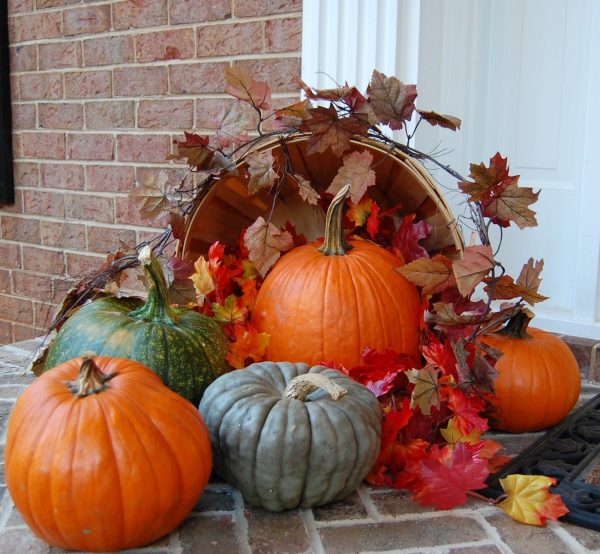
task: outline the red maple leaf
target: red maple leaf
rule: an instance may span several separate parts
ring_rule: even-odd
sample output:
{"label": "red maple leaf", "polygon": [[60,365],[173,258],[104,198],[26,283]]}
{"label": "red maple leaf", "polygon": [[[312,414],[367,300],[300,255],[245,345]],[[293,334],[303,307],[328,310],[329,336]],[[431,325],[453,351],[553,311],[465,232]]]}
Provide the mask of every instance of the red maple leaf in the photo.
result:
{"label": "red maple leaf", "polygon": [[433,448],[428,457],[421,461],[421,472],[422,478],[419,489],[415,491],[414,499],[423,505],[430,505],[438,509],[450,509],[467,503],[467,491],[480,489],[486,486],[485,481],[489,474],[487,467],[487,462],[479,457],[479,447],[460,442],[451,447],[447,446],[441,449]]}
{"label": "red maple leaf", "polygon": [[487,420],[480,415],[486,407],[483,399],[472,395],[468,395],[460,389],[456,388],[447,388],[446,392],[448,399],[448,406],[453,411],[456,429],[466,436],[473,431],[484,432],[489,428]]}
{"label": "red maple leaf", "polygon": [[419,241],[429,236],[431,232],[432,226],[423,220],[413,223],[416,218],[415,212],[404,216],[401,224],[394,235],[392,241],[393,250],[398,250],[407,264],[418,259],[429,256],[428,252],[423,246],[419,244]]}

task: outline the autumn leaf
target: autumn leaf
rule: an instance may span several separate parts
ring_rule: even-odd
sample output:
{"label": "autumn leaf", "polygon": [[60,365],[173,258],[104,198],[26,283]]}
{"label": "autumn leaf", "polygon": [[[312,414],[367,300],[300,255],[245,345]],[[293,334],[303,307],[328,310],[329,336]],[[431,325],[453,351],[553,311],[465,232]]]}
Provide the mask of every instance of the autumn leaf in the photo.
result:
{"label": "autumn leaf", "polygon": [[275,112],[276,127],[281,130],[298,128],[303,122],[311,117],[310,115],[309,108],[311,108],[311,104],[308,99],[304,99],[293,104],[277,110]]}
{"label": "autumn leaf", "polygon": [[353,222],[356,227],[360,227],[365,224],[371,212],[371,209],[374,201],[368,197],[364,197],[360,202],[351,204],[346,213],[346,217]]}
{"label": "autumn leaf", "polygon": [[465,435],[469,434],[474,430],[481,434],[487,430],[489,426],[487,420],[480,415],[485,409],[485,403],[479,396],[469,395],[459,388],[447,388],[446,392],[448,399],[448,407],[452,410],[453,414],[454,424],[457,430]]}
{"label": "autumn leaf", "polygon": [[369,125],[368,121],[359,118],[354,115],[340,118],[334,106],[331,105],[327,108],[320,106],[309,109],[311,117],[303,123],[300,129],[312,133],[307,140],[307,147],[306,154],[322,153],[330,149],[334,155],[341,157],[343,153],[351,148],[351,140],[355,135],[366,136]]}
{"label": "autumn leaf", "polygon": [[490,159],[490,164],[488,168],[484,163],[470,165],[470,176],[474,181],[459,181],[458,186],[464,193],[470,196],[469,201],[478,202],[490,196],[495,186],[505,183],[508,184],[515,184],[518,180],[518,176],[508,176],[508,168],[507,159],[496,153],[494,157]]}
{"label": "autumn leaf", "polygon": [[227,83],[226,90],[227,93],[245,102],[247,102],[256,108],[262,110],[269,110],[271,103],[271,91],[269,86],[266,82],[256,81],[245,71],[238,67],[227,67],[225,71],[225,78]]}
{"label": "autumn leaf", "polygon": [[266,333],[259,333],[251,324],[247,323],[243,325],[236,323],[233,327],[234,341],[229,344],[229,351],[226,357],[229,364],[236,369],[240,369],[245,367],[250,363],[261,361],[264,359],[270,336]]}
{"label": "autumn leaf", "polygon": [[369,216],[367,220],[366,228],[370,238],[374,241],[378,232],[380,223],[379,214],[380,209],[378,204],[374,200],[371,206],[371,210]]}
{"label": "autumn leaf", "polygon": [[259,216],[255,222],[246,230],[244,237],[244,243],[249,253],[249,257],[259,274],[264,277],[268,271],[275,263],[282,253],[290,249],[294,246],[293,238],[289,232],[281,230],[271,223],[267,223],[264,218]]}
{"label": "autumn leaf", "polygon": [[441,429],[440,432],[449,445],[453,445],[459,442],[464,442],[472,444],[477,442],[482,434],[475,429],[472,430],[467,434],[457,428],[456,424],[456,420],[453,416],[448,422],[446,428]]}
{"label": "autumn leaf", "polygon": [[254,152],[246,156],[245,160],[248,166],[248,171],[250,175],[248,186],[248,190],[251,195],[255,194],[263,189],[272,187],[277,178],[277,172],[274,166],[274,159],[272,150],[262,152]]}
{"label": "autumn leaf", "polygon": [[214,318],[221,323],[228,324],[243,323],[246,319],[248,315],[248,309],[240,299],[231,293],[225,300],[224,304],[212,303],[212,309],[214,314]]}
{"label": "autumn leaf", "polygon": [[255,112],[249,113],[250,108],[244,109],[241,101],[237,100],[225,107],[219,119],[219,127],[214,136],[221,148],[228,148],[235,145],[245,144],[248,140],[248,129],[256,126],[256,121],[252,119],[252,116],[257,116]]}
{"label": "autumn leaf", "polygon": [[494,266],[493,252],[491,246],[487,245],[478,245],[468,247],[464,249],[462,259],[453,262],[453,270],[459,291],[465,297],[469,296],[475,288],[484,278]]}
{"label": "autumn leaf", "polygon": [[350,87],[347,83],[345,85],[329,89],[314,89],[300,79],[298,83],[300,87],[308,98],[316,100],[339,101],[345,99],[351,94],[354,87]]}
{"label": "autumn leaf", "polygon": [[194,264],[194,273],[188,277],[193,283],[198,304],[202,306],[207,296],[215,290],[215,284],[210,270],[209,261],[204,258],[204,256],[200,256]]}
{"label": "autumn leaf", "polygon": [[311,205],[316,206],[320,198],[320,194],[313,188],[308,180],[299,174],[296,173],[292,175],[298,185],[298,189],[301,199]]}
{"label": "autumn leaf", "polygon": [[395,130],[402,129],[405,123],[410,120],[415,107],[414,104],[417,94],[416,85],[405,85],[395,77],[388,77],[374,69],[367,91],[372,109],[381,123],[388,124],[390,128]]}
{"label": "autumn leaf", "polygon": [[408,263],[424,257],[429,257],[429,253],[423,246],[419,244],[419,241],[429,236],[431,232],[432,226],[425,221],[422,220],[415,223],[416,216],[415,212],[404,216],[401,223],[393,237],[392,242],[393,247],[399,250],[404,261]]}
{"label": "autumn leaf", "polygon": [[546,300],[548,297],[541,295],[538,291],[541,281],[540,274],[543,268],[543,260],[535,261],[531,257],[526,264],[524,264],[516,283],[511,276],[504,275],[496,279],[488,278],[485,279],[486,285],[485,290],[493,300],[505,300],[520,297],[525,301],[532,305],[538,302]]}
{"label": "autumn leaf", "polygon": [[438,381],[439,370],[431,365],[428,365],[421,369],[412,369],[405,372],[409,382],[415,385],[411,395],[411,407],[418,406],[424,415],[430,415],[432,407],[440,407],[440,397]]}
{"label": "autumn leaf", "polygon": [[167,159],[185,160],[188,166],[198,169],[205,169],[209,168],[216,152],[209,145],[210,141],[209,137],[206,137],[184,131],[185,141],[176,140],[174,141],[177,146],[177,154],[168,154]]}
{"label": "autumn leaf", "polygon": [[361,151],[355,151],[344,156],[342,165],[335,176],[326,192],[333,195],[337,194],[345,185],[350,184],[350,200],[357,205],[366,192],[368,187],[375,185],[376,181],[376,174],[371,168],[371,164],[373,160],[373,155],[365,149]]}
{"label": "autumn leaf", "polygon": [[422,288],[423,295],[431,295],[453,287],[457,284],[452,267],[453,261],[441,254],[437,254],[431,258],[423,258],[413,261],[402,267],[397,269],[409,281]]}
{"label": "autumn leaf", "polygon": [[454,508],[466,504],[468,491],[480,489],[486,487],[485,481],[489,474],[487,467],[487,461],[480,458],[478,454],[479,450],[478,446],[458,441],[454,446],[446,446],[436,458],[431,456],[421,461],[422,467],[421,474],[422,478],[420,490],[417,490],[414,499],[424,505],[430,505],[441,510]]}
{"label": "autumn leaf", "polygon": [[500,484],[507,495],[506,499],[496,505],[517,521],[531,525],[544,526],[548,519],[555,520],[569,512],[559,495],[549,492],[550,486],[556,485],[556,479],[546,476],[514,474],[500,480]]}
{"label": "autumn leaf", "polygon": [[460,129],[461,121],[460,119],[450,115],[442,115],[437,113],[433,111],[427,111],[417,110],[420,116],[431,125],[434,126],[438,125],[442,127],[450,129],[454,131]]}
{"label": "autumn leaf", "polygon": [[169,182],[167,173],[161,170],[157,175],[152,174],[147,180],[131,193],[131,196],[139,207],[140,215],[142,219],[151,220],[168,210],[170,203],[168,193],[171,187]]}

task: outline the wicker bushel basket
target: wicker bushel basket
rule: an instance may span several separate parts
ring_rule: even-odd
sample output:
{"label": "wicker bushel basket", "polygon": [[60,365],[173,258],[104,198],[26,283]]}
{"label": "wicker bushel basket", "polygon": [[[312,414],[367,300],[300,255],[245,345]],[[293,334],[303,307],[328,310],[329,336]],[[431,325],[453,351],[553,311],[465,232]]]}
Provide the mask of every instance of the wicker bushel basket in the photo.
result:
{"label": "wicker bushel basket", "polygon": [[[352,141],[353,150],[368,150],[373,156],[372,168],[376,174],[376,185],[369,188],[369,195],[384,209],[399,205],[399,215],[416,213],[418,220],[424,220],[432,225],[431,235],[421,243],[431,254],[442,253],[450,257],[458,257],[463,247],[463,241],[453,213],[432,178],[420,164],[399,150],[373,140],[358,138]],[[191,261],[206,253],[211,244],[217,241],[231,245],[236,244],[243,229],[250,226],[260,215],[267,219],[271,212],[273,199],[267,190],[250,196],[244,183],[236,177],[225,177],[218,180],[200,200],[188,219],[184,238],[179,254]],[[263,151],[271,150],[281,168],[284,162],[283,148],[287,148],[293,171],[306,177],[320,194],[328,188],[343,161],[330,152],[307,155],[307,136],[299,136],[292,139],[287,139],[284,146],[278,139],[267,143],[259,149]],[[325,226],[325,215],[321,209],[302,201],[295,186],[290,182],[284,182],[270,220],[277,226],[284,226],[287,220],[295,225],[297,230],[311,240],[323,235]]]}

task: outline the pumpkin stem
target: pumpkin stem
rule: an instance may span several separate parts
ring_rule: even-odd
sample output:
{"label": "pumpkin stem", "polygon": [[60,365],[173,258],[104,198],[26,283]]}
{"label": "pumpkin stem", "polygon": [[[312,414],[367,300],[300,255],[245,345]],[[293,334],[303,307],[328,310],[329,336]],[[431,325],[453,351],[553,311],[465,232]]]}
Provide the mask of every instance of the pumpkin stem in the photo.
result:
{"label": "pumpkin stem", "polygon": [[161,322],[167,324],[174,324],[174,314],[168,302],[168,289],[167,284],[161,264],[153,253],[151,247],[147,245],[140,250],[138,257],[144,273],[148,294],[146,301],[143,305],[129,314],[132,317],[145,321]]}
{"label": "pumpkin stem", "polygon": [[95,353],[87,353],[82,355],[83,361],[80,367],[78,378],[73,381],[67,381],[66,384],[71,392],[78,397],[84,397],[104,391],[108,388],[108,381],[115,377],[117,373],[104,374],[94,361]]}
{"label": "pumpkin stem", "polygon": [[347,393],[347,389],[337,384],[326,376],[317,372],[299,375],[291,380],[286,387],[283,397],[286,398],[297,399],[305,402],[310,393],[319,388],[329,393],[333,400],[337,400]]}
{"label": "pumpkin stem", "polygon": [[317,250],[327,256],[334,255],[343,255],[353,247],[346,241],[343,231],[343,206],[346,198],[350,190],[349,184],[341,188],[337,194],[333,199],[327,211],[326,218],[325,239],[323,245]]}
{"label": "pumpkin stem", "polygon": [[533,319],[534,315],[532,311],[526,308],[524,308],[511,317],[504,328],[501,329],[497,334],[509,337],[523,339],[529,338],[532,336],[526,332],[530,321]]}

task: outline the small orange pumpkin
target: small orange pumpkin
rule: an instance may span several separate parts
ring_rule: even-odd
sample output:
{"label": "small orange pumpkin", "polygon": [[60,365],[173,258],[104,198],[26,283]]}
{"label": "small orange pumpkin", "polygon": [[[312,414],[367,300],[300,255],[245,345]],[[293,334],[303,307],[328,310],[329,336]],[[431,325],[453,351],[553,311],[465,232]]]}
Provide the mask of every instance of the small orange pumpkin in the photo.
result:
{"label": "small orange pumpkin", "polygon": [[564,419],[577,402],[581,389],[581,378],[577,361],[568,346],[558,337],[545,331],[528,326],[533,314],[528,310],[522,310],[513,317],[501,331],[483,336],[482,342],[499,350],[503,353],[496,363],[495,367],[499,374],[495,382],[495,394],[491,399],[493,409],[490,422],[493,428],[511,432],[522,432],[542,430],[552,426]]}
{"label": "small orange pumpkin", "polygon": [[252,318],[258,330],[271,335],[265,359],[276,361],[304,362],[310,365],[325,361],[332,361],[351,367],[358,365],[365,346],[381,351],[389,348],[418,357],[420,304],[419,295],[415,286],[407,281],[396,269],[405,263],[380,246],[367,240],[345,240],[342,225],[342,209],[350,186],[345,186],[333,199],[327,214],[324,242],[297,247],[283,256],[267,276],[258,294]]}
{"label": "small orange pumpkin", "polygon": [[61,548],[88,551],[113,551],[138,547],[152,542],[174,530],[192,509],[207,484],[212,467],[210,438],[203,420],[193,405],[163,385],[159,377],[146,367],[129,359],[89,356],[68,361],[46,372],[30,385],[17,401],[9,422],[5,457],[7,485],[16,506],[34,533],[46,542]]}

